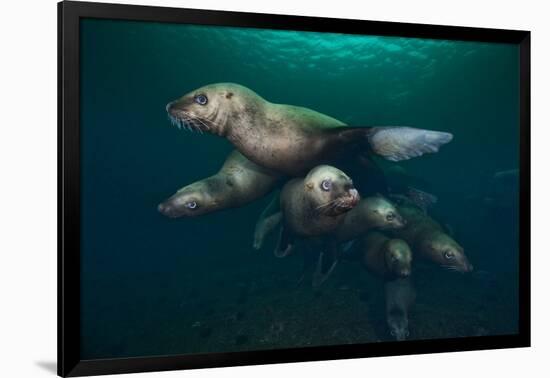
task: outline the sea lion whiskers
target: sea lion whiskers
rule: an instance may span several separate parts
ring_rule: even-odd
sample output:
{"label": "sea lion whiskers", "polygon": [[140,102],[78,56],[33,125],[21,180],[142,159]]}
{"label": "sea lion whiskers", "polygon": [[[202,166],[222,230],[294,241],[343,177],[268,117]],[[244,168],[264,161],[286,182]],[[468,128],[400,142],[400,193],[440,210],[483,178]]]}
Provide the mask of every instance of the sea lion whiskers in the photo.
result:
{"label": "sea lion whiskers", "polygon": [[196,130],[202,134],[203,132],[201,125],[204,127],[206,131],[210,131],[210,126],[205,122],[209,122],[209,121],[201,119],[201,117],[195,116],[183,110],[178,110],[178,116],[176,117],[171,115],[169,116],[177,122],[181,122],[188,125],[192,127],[193,130],[190,127],[185,129],[192,131]]}
{"label": "sea lion whiskers", "polygon": [[321,205],[317,206],[315,209],[316,211],[323,212],[334,209],[338,204],[337,203],[337,202],[341,202],[341,198],[337,198]]}
{"label": "sea lion whiskers", "polygon": [[442,266],[441,264],[441,267],[450,271],[457,272],[462,272],[455,266],[451,265],[447,265],[443,264]]}
{"label": "sea lion whiskers", "polygon": [[183,129],[187,131],[192,131],[197,127],[192,119],[186,117],[182,118],[175,117],[171,115],[168,116],[172,124],[176,126],[179,130]]}

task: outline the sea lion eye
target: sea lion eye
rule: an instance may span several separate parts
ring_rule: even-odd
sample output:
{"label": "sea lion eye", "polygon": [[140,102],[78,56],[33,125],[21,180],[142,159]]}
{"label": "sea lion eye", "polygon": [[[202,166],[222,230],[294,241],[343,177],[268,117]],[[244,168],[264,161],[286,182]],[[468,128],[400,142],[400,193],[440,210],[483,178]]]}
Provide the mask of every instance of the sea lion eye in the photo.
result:
{"label": "sea lion eye", "polygon": [[200,105],[206,105],[208,101],[208,99],[206,95],[202,94],[199,94],[195,96],[194,99],[195,102]]}
{"label": "sea lion eye", "polygon": [[327,179],[322,181],[321,186],[322,190],[327,191],[331,190],[332,185],[331,181]]}
{"label": "sea lion eye", "polygon": [[453,259],[455,257],[453,253],[451,251],[447,251],[444,253],[444,257],[447,259]]}
{"label": "sea lion eye", "polygon": [[190,201],[185,204],[185,208],[186,206],[187,208],[192,210],[198,207],[197,203],[194,201]]}
{"label": "sea lion eye", "polygon": [[395,218],[395,214],[392,212],[391,212],[387,214],[386,219],[387,221],[391,221]]}

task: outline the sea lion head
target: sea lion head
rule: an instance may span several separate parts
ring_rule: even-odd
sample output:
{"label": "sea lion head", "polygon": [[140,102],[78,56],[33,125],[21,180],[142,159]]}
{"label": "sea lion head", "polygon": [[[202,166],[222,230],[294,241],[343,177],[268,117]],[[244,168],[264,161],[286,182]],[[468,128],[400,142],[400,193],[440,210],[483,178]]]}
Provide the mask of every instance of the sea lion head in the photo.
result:
{"label": "sea lion head", "polygon": [[262,105],[265,101],[253,91],[243,86],[232,83],[218,83],[201,87],[190,92],[166,105],[166,110],[171,121],[180,129],[191,131],[206,132],[225,137],[229,133],[233,122],[252,124],[256,114],[261,111]]}
{"label": "sea lion head", "polygon": [[215,199],[205,179],[187,186],[180,189],[173,195],[163,202],[158,205],[158,211],[162,214],[171,218],[188,217],[192,217],[206,214],[214,211],[220,207],[218,202]]}
{"label": "sea lion head", "polygon": [[409,332],[408,318],[404,313],[402,309],[398,308],[394,308],[390,310],[388,315],[387,322],[390,333],[397,341],[401,341],[406,340],[410,333]]}
{"label": "sea lion head", "polygon": [[358,192],[355,188],[351,179],[342,171],[334,167],[325,165],[321,165],[312,169],[304,179],[304,188],[307,198],[311,199],[315,210],[322,214],[330,216],[336,216],[344,213],[355,207],[359,201],[360,197]]}
{"label": "sea lion head", "polygon": [[394,204],[384,197],[380,195],[367,197],[361,202],[360,206],[364,207],[368,221],[374,228],[381,230],[399,229],[404,227],[406,224],[406,220],[401,215]]}
{"label": "sea lion head", "polygon": [[410,275],[411,271],[412,253],[408,244],[404,240],[398,239],[390,239],[384,244],[385,254],[384,253],[386,265],[391,273],[395,276],[402,278],[408,277]]}
{"label": "sea lion head", "polygon": [[453,239],[448,235],[442,232],[437,232],[427,239],[425,249],[429,251],[431,259],[446,269],[463,273],[472,272],[473,267],[464,252],[464,249]]}

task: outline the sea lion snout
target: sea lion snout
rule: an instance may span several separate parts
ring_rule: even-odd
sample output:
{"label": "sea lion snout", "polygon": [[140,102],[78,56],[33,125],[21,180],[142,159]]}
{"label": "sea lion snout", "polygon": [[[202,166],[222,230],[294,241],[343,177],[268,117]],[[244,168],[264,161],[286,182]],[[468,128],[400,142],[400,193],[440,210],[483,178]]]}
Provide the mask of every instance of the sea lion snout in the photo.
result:
{"label": "sea lion snout", "polygon": [[411,270],[409,269],[403,269],[398,272],[398,276],[401,278],[406,278],[410,276],[411,272]]}
{"label": "sea lion snout", "polygon": [[353,186],[352,188],[348,190],[348,193],[351,197],[350,203],[352,206],[356,206],[360,199],[360,196],[357,190]]}
{"label": "sea lion snout", "polygon": [[157,207],[157,209],[161,214],[170,218],[176,218],[177,216],[176,211],[175,213],[175,208],[169,204],[164,202],[165,203],[160,203]]}
{"label": "sea lion snout", "polygon": [[404,218],[399,214],[396,215],[395,228],[404,228],[407,224],[407,220]]}

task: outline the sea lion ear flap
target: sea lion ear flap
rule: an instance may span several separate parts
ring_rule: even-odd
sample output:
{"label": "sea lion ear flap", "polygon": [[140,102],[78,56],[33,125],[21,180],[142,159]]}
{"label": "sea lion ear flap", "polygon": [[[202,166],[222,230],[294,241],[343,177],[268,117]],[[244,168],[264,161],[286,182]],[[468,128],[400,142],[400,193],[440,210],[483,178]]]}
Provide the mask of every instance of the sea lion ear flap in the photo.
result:
{"label": "sea lion ear flap", "polygon": [[312,190],[314,188],[314,184],[310,182],[306,182],[308,183],[305,183],[305,186],[307,190]]}
{"label": "sea lion ear flap", "polygon": [[399,161],[406,160],[423,155],[427,153],[434,153],[438,152],[440,147],[450,142],[454,137],[451,133],[420,129],[402,126],[390,126],[388,127],[374,127],[367,129],[367,141],[372,151],[376,154],[390,161]]}

